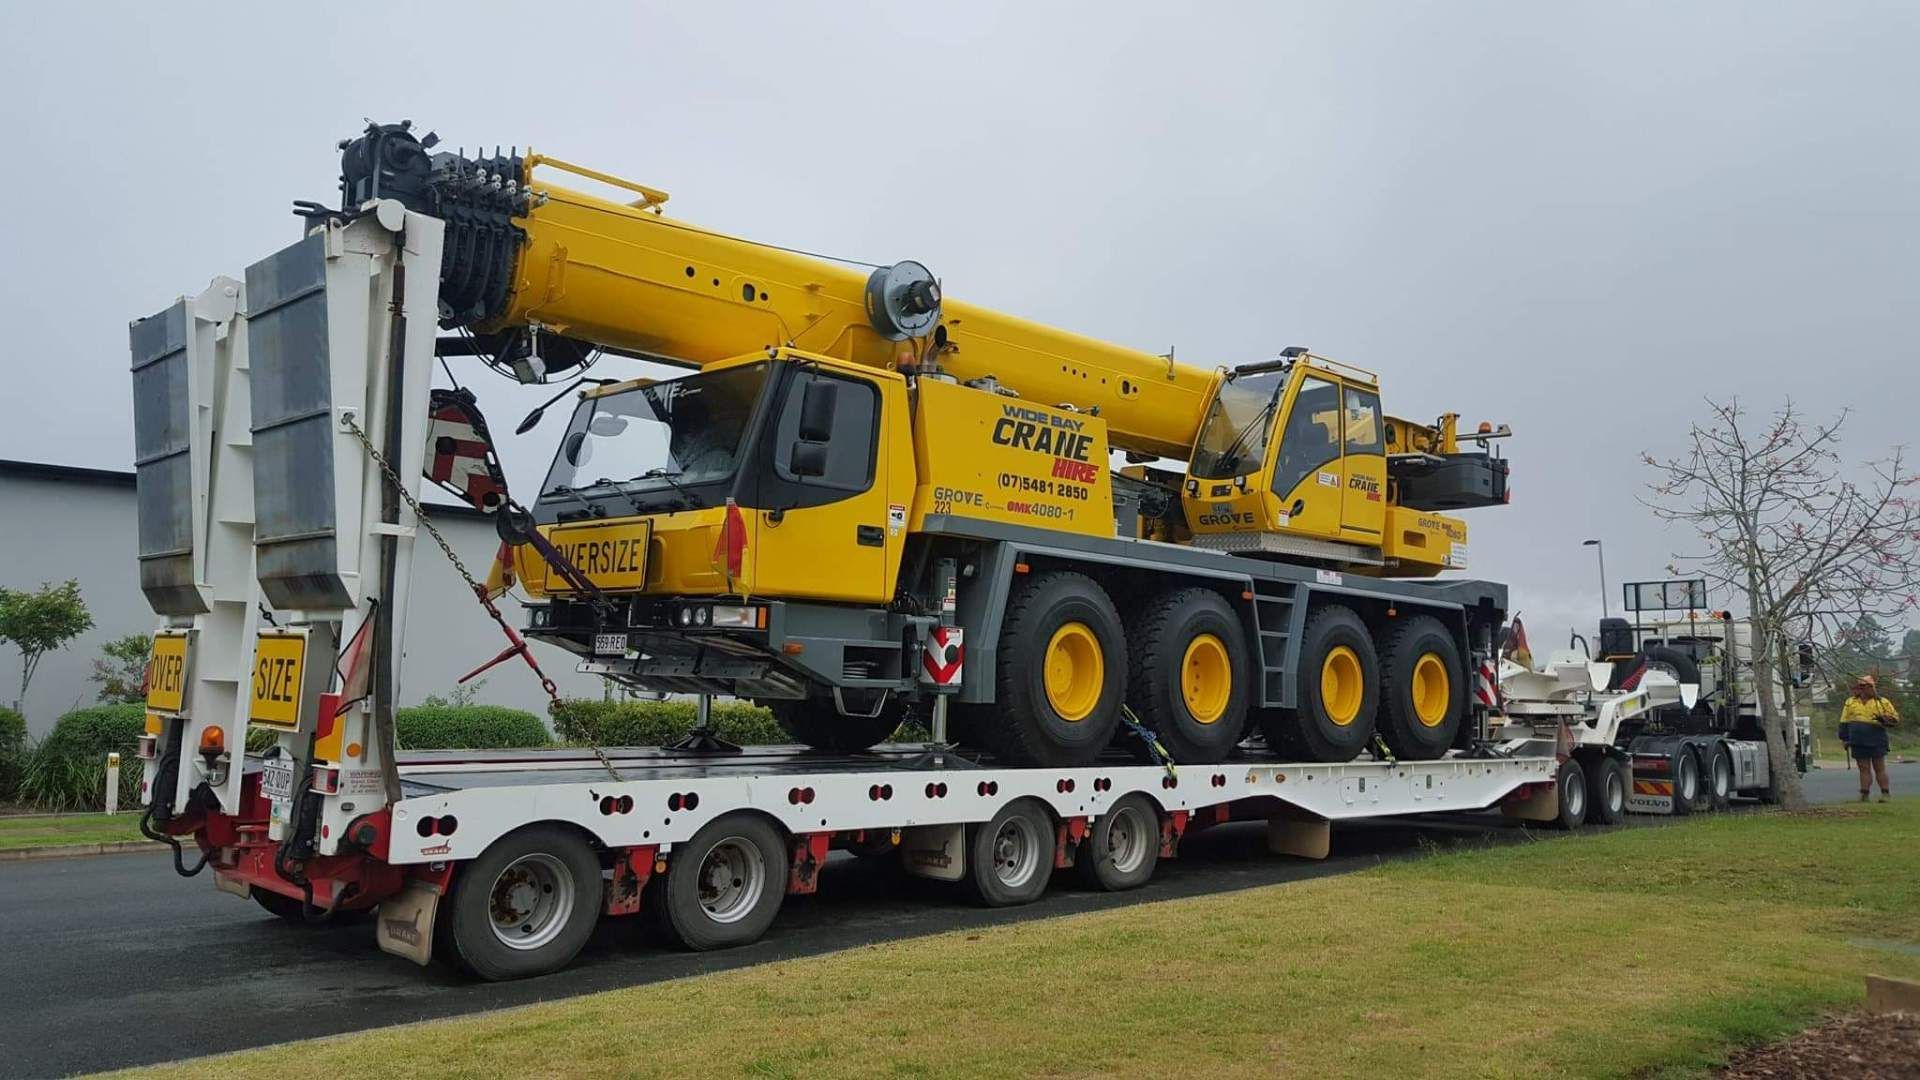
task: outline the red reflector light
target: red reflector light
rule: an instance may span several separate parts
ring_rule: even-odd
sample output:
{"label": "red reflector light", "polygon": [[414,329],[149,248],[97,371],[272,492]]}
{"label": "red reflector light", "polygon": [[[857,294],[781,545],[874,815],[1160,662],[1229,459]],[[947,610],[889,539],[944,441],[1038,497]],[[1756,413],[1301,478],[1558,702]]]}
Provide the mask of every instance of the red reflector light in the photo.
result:
{"label": "red reflector light", "polygon": [[315,764],[312,770],[312,789],[316,792],[330,795],[339,793],[339,771],[337,767]]}

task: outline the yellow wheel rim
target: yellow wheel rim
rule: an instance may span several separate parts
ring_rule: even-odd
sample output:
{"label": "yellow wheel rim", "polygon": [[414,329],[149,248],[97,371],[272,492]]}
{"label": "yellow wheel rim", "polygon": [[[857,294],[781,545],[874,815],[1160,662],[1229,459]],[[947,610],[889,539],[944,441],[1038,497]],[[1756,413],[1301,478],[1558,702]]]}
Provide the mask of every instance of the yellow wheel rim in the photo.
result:
{"label": "yellow wheel rim", "polygon": [[1424,727],[1437,727],[1446,717],[1450,703],[1450,679],[1445,662],[1435,653],[1429,652],[1420,656],[1413,669],[1411,684],[1412,703],[1415,716]]}
{"label": "yellow wheel rim", "polygon": [[1357,653],[1350,647],[1342,645],[1330,650],[1323,662],[1321,677],[1321,702],[1330,720],[1337,726],[1344,727],[1351,725],[1358,717],[1364,695],[1363,670]]}
{"label": "yellow wheel rim", "polygon": [[1189,642],[1183,657],[1180,674],[1182,696],[1190,714],[1199,724],[1208,725],[1219,720],[1226,710],[1232,687],[1232,674],[1225,645],[1217,636],[1209,633],[1196,636]]}
{"label": "yellow wheel rim", "polygon": [[1063,624],[1053,634],[1046,648],[1044,660],[1044,687],[1050,706],[1064,720],[1077,723],[1090,715],[1098,705],[1104,685],[1104,659],[1098,639],[1085,623],[1075,621]]}

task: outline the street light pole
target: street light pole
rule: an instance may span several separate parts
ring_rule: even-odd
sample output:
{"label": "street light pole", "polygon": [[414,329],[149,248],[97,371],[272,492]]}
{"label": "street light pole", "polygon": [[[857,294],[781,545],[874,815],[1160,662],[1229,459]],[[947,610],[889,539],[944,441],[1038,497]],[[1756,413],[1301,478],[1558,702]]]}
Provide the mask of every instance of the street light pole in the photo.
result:
{"label": "street light pole", "polygon": [[1603,617],[1610,617],[1610,609],[1604,563],[1604,549],[1601,539],[1589,539],[1582,542],[1584,546],[1592,546],[1596,548],[1603,605]]}

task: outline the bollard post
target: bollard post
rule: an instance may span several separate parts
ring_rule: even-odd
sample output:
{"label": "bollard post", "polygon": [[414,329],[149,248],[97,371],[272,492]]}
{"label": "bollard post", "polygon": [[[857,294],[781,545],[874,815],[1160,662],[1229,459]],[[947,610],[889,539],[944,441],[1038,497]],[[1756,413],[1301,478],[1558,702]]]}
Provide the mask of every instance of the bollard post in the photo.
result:
{"label": "bollard post", "polygon": [[104,795],[105,813],[110,814],[117,813],[120,761],[120,753],[110,751],[107,756],[105,790]]}

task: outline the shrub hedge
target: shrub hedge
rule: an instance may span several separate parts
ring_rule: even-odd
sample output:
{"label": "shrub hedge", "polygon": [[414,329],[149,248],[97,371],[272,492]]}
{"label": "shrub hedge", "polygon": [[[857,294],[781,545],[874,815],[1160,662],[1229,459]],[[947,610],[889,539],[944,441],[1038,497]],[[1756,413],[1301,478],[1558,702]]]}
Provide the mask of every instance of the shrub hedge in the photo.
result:
{"label": "shrub hedge", "polygon": [[17,711],[0,705],[0,802],[12,800],[16,797],[27,754],[27,731],[24,717]]}
{"label": "shrub hedge", "polygon": [[527,711],[491,705],[423,705],[397,709],[396,721],[399,744],[406,749],[482,749],[538,747],[550,745],[552,740],[547,728],[540,718]]}
{"label": "shrub hedge", "polygon": [[[695,702],[685,700],[608,702],[586,699],[562,701],[555,711],[555,731],[564,742],[589,743],[604,746],[658,746],[678,741],[694,728],[697,714]],[[712,724],[722,738],[741,745],[772,744],[790,742],[768,710],[742,701],[715,701],[712,708]]]}
{"label": "shrub hedge", "polygon": [[62,716],[29,755],[19,783],[18,799],[51,810],[99,810],[104,804],[106,754],[117,750],[121,755],[119,806],[129,809],[139,806],[142,771],[136,752],[136,742],[143,729],[144,707],[138,704],[116,704],[77,709]]}

